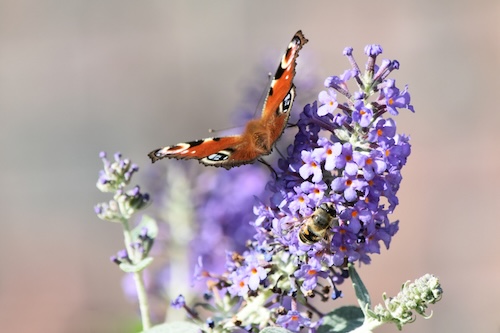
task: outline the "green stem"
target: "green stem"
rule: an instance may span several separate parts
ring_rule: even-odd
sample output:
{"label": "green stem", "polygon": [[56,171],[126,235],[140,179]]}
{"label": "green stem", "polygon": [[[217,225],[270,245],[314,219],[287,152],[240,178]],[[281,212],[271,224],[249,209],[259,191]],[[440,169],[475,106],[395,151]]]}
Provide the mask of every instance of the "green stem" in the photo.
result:
{"label": "green stem", "polygon": [[351,331],[348,333],[372,333],[374,329],[384,324],[375,319],[371,318],[366,318],[365,316],[365,319],[362,325]]}
{"label": "green stem", "polygon": [[139,304],[141,315],[143,330],[147,330],[147,329],[151,328],[151,323],[149,313],[149,307],[146,290],[143,281],[141,272],[136,272],[132,274],[134,274],[134,278],[136,286]]}
{"label": "green stem", "polygon": [[[138,299],[143,329],[144,330],[151,328],[151,322],[149,314],[149,305],[146,290],[141,272],[134,272],[133,275],[137,292]],[[122,221],[124,237],[125,246],[130,259],[135,264],[137,260],[136,259],[131,245],[132,243],[132,238],[129,224],[127,219],[124,218]]]}

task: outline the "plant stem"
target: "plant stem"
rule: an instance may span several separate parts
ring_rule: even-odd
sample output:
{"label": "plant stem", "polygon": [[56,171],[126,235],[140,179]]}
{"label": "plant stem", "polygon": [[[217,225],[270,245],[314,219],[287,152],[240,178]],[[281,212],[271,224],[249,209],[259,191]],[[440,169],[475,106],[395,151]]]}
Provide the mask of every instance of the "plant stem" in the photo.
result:
{"label": "plant stem", "polygon": [[[151,326],[149,311],[149,305],[147,297],[147,294],[142,275],[142,272],[134,272],[133,275],[135,283],[141,316],[143,330],[148,330]],[[132,246],[132,238],[129,224],[127,219],[124,218],[122,221],[124,237],[124,241],[127,252],[130,258],[134,264],[137,263]]]}
{"label": "plant stem", "polygon": [[139,304],[141,315],[143,330],[147,330],[151,327],[151,323],[149,313],[149,307],[146,290],[143,281],[141,272],[134,272],[134,280],[136,285],[137,293]]}

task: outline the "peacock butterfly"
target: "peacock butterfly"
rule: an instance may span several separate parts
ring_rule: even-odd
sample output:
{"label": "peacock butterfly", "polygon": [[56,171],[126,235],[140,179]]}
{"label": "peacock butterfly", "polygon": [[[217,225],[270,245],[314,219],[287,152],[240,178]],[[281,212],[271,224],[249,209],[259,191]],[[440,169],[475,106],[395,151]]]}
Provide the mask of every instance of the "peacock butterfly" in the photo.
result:
{"label": "peacock butterfly", "polygon": [[154,150],[148,154],[152,162],[165,158],[188,159],[198,159],[202,164],[229,169],[236,166],[250,163],[264,155],[270,154],[273,146],[283,133],[290,115],[290,111],[295,97],[295,87],[292,81],[295,75],[296,60],[299,51],[308,41],[299,29],[293,37],[279,64],[277,71],[272,79],[268,93],[264,103],[261,118],[253,119],[248,122],[243,133],[239,135],[209,138],[168,146]]}

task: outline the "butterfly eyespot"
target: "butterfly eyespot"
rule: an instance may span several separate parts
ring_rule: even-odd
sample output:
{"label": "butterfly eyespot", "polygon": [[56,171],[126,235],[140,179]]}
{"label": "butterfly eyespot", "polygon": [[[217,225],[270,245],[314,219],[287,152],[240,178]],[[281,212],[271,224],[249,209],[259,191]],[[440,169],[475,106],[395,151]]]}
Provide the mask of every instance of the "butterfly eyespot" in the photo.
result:
{"label": "butterfly eyespot", "polygon": [[212,154],[207,157],[207,160],[214,161],[220,161],[227,160],[229,157],[229,155],[222,153],[214,153],[216,154]]}

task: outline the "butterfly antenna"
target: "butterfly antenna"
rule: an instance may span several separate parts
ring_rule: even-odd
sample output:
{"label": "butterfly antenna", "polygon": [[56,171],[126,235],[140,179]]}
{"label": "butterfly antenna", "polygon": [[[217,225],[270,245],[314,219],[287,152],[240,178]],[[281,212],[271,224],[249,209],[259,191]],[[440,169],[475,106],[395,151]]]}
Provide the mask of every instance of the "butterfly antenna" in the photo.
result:
{"label": "butterfly antenna", "polygon": [[[259,101],[254,111],[254,115],[252,116],[256,117],[257,114],[262,108],[259,110],[259,106],[261,106],[263,105],[268,94],[268,92],[265,88],[265,90],[263,90],[259,99]],[[273,78],[273,74],[270,72],[268,72],[268,78],[266,87],[269,87],[271,82]]]}
{"label": "butterfly antenna", "polygon": [[219,129],[215,129],[209,128],[208,131],[210,133],[222,132],[227,131],[233,130],[242,126],[233,126],[235,127],[230,127]]}
{"label": "butterfly antenna", "polygon": [[274,174],[276,180],[278,178],[278,174],[277,173],[271,165],[263,159],[261,158],[259,158],[258,161],[263,164]]}

